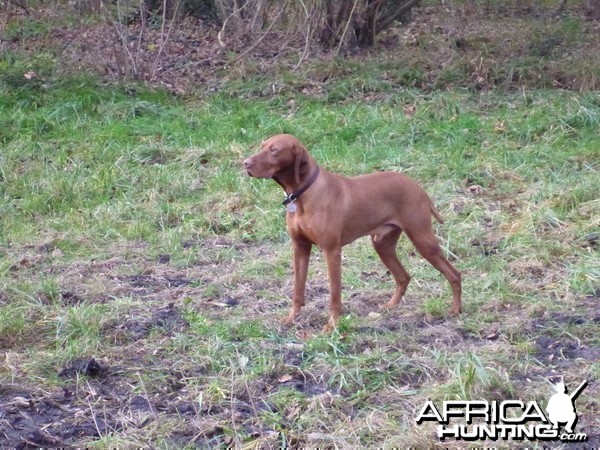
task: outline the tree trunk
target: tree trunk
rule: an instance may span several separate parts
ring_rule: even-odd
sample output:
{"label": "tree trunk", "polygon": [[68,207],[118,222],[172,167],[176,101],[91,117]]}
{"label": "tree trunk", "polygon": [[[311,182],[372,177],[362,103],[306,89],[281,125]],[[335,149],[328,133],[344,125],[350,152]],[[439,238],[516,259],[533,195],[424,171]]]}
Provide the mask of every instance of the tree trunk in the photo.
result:
{"label": "tree trunk", "polygon": [[377,17],[379,12],[379,8],[383,0],[366,0],[366,7],[363,15],[362,20],[355,22],[354,31],[358,46],[365,47],[373,46],[375,43],[375,37],[378,31],[377,26]]}
{"label": "tree trunk", "polygon": [[380,32],[386,29],[396,21],[404,15],[408,13],[411,9],[419,4],[421,0],[407,0],[402,3],[394,12],[380,19],[377,24],[377,32]]}
{"label": "tree trunk", "polygon": [[407,14],[411,9],[419,4],[421,0],[323,0],[322,6],[325,15],[323,27],[320,33],[321,43],[326,47],[331,48],[339,44],[341,40],[345,38],[344,34],[349,25],[358,46],[367,47],[374,45],[376,35],[390,26],[398,19]]}
{"label": "tree trunk", "polygon": [[600,0],[586,0],[585,4],[586,8],[586,16],[592,19],[595,19],[600,20]]}
{"label": "tree trunk", "polygon": [[321,42],[328,48],[334,47],[342,39],[344,30],[352,12],[354,2],[351,0],[341,0],[336,2],[335,0],[324,0],[325,12],[325,23],[323,29],[320,34]]}
{"label": "tree trunk", "polygon": [[332,47],[334,43],[334,29],[336,28],[335,23],[335,13],[333,0],[324,0],[325,14],[325,23],[322,30],[320,34],[320,39],[323,44],[327,47]]}

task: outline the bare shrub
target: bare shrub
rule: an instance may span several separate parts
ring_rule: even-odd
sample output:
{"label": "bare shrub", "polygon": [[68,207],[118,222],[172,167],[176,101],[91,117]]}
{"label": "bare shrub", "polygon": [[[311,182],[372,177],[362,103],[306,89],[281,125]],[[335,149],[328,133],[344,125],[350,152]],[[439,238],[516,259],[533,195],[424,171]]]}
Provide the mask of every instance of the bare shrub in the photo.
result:
{"label": "bare shrub", "polygon": [[[389,27],[397,20],[401,19],[408,20],[411,9],[419,4],[421,0],[398,0],[394,1],[372,0],[350,2],[330,0],[326,0],[324,4],[325,8],[325,22],[321,32],[321,41],[330,48],[349,36],[358,46],[370,46],[374,44],[376,35]],[[348,36],[349,29],[353,34]]]}
{"label": "bare shrub", "polygon": [[316,41],[328,48],[338,47],[344,44],[354,44],[360,46],[373,46],[377,34],[386,29],[399,19],[407,20],[411,9],[419,4],[421,0],[302,0],[298,1],[250,0],[214,0],[217,12],[223,24],[222,36],[233,33],[260,33],[269,30],[284,33],[287,40],[304,41]]}
{"label": "bare shrub", "polygon": [[75,0],[74,5],[75,9],[81,14],[95,13],[99,11],[101,7],[102,1],[100,0]]}
{"label": "bare shrub", "polygon": [[[163,0],[160,17],[158,17],[160,25],[160,32],[158,43],[149,47],[147,36],[149,31],[148,24],[149,11],[145,0],[140,0],[137,6],[129,0],[116,0],[113,8],[109,9],[103,4],[104,17],[112,28],[111,44],[117,72],[120,78],[132,78],[140,80],[151,80],[155,78],[160,64],[161,58],[171,38],[172,33],[177,25],[177,16],[183,0]],[[143,54],[150,51],[154,53],[153,58],[148,58]]]}

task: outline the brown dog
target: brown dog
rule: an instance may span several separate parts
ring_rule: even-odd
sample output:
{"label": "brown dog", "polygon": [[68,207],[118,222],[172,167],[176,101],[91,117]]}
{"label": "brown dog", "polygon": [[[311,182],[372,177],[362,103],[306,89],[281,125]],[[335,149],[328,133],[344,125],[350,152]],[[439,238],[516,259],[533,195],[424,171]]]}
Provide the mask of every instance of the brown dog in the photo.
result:
{"label": "brown dog", "polygon": [[370,235],[374,248],[382,261],[392,274],[396,283],[396,291],[385,307],[394,307],[398,305],[406,290],[410,277],[397,258],[396,247],[400,234],[404,231],[421,255],[445,276],[451,285],[453,298],[450,314],[455,315],[461,312],[461,274],[445,258],[433,230],[431,219],[432,214],[441,224],[442,219],[424,190],[414,181],[400,173],[382,172],[349,178],[333,174],[321,169],[299,140],[290,135],[282,134],[271,137],[262,143],[260,152],[244,160],[244,165],[249,175],[258,178],[271,178],[283,187],[287,195],[284,203],[287,207],[286,220],[294,251],[294,282],[291,313],[283,320],[287,324],[291,324],[305,303],[305,290],[310,252],[313,244],[318,246],[324,253],[328,270],[330,293],[330,318],[324,330],[329,331],[335,328],[342,312],[341,297],[341,248],[362,236]]}

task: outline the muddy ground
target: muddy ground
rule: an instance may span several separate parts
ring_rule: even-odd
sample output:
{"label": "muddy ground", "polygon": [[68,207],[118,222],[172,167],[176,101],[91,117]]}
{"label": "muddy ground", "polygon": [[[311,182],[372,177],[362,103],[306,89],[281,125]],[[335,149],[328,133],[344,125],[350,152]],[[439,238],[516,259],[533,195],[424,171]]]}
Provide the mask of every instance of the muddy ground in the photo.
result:
{"label": "muddy ground", "polygon": [[[224,436],[224,426],[233,422],[243,428],[248,438],[263,447],[278,445],[279,431],[261,419],[261,413],[278,411],[278,406],[264,399],[278,390],[292,390],[302,393],[309,405],[328,405],[353,393],[333,390],[319,374],[302,369],[305,359],[305,342],[318,334],[326,318],[327,294],[326,281],[322,273],[315,274],[309,284],[308,304],[293,330],[282,329],[277,322],[289,306],[286,293],[290,288],[289,279],[272,277],[241,280],[236,273],[243,261],[273,253],[273,248],[236,242],[227,238],[185,243],[185,247],[201,255],[194,265],[181,270],[171,265],[171,255],[160,255],[155,261],[114,256],[102,261],[79,261],[51,266],[53,249],[42,246],[26,249],[11,271],[14,277],[34,277],[41,269],[60,274],[61,289],[58,300],[64,308],[96,303],[109,305],[121,297],[141,300],[116,319],[105,321],[100,338],[113,343],[110,352],[73,359],[61,366],[44,368],[55,381],[52,385],[44,381],[37,387],[29,375],[24,383],[15,367],[12,382],[0,384],[0,447],[17,449],[79,445],[111,434],[127,436],[170,419],[177,424],[169,433],[167,445],[178,447],[189,445],[205,448],[240,444]],[[235,315],[250,320],[259,318],[274,333],[298,338],[271,353],[281,364],[281,368],[259,377],[224,401],[198,401],[190,387],[190,380],[204,379],[211,370],[203,365],[183,364],[161,344],[178,334],[184,335],[191,330],[183,312],[185,307],[200,310],[213,321],[228,320]],[[372,336],[394,333],[406,337],[396,344],[409,356],[425,347],[435,350],[497,348],[504,351],[508,329],[501,324],[483,326],[479,333],[463,329],[458,322],[420,313],[414,297],[409,295],[400,309],[381,314],[378,307],[387,300],[387,291],[369,293],[361,292],[350,295],[345,304],[348,312],[357,318],[359,325],[349,332],[363,336],[354,343],[354,353],[367,354],[378,346]],[[576,371],[580,361],[599,361],[600,348],[586,346],[573,336],[546,334],[545,329],[562,325],[586,326],[600,323],[597,297],[586,297],[577,311],[541,313],[532,320],[514,312],[505,313],[511,329],[519,328],[534,344],[531,357],[541,362],[526,373],[512,373],[512,379],[529,380],[538,376],[552,381],[560,374]],[[586,413],[577,429],[588,434],[590,439],[583,445],[566,448],[598,448],[600,442],[596,419]],[[11,353],[27,352],[26,343],[36,335],[2,342],[7,354],[5,364],[10,367]],[[141,370],[166,373],[152,392],[144,392],[140,379]],[[430,382],[420,372],[407,372],[400,381],[414,390]],[[224,248],[234,249],[236,256],[224,264],[215,263],[214,254]],[[273,290],[280,299],[272,302],[254,294],[265,289]],[[378,267],[363,276],[385,280],[389,275]],[[599,398],[600,388],[591,382],[586,395]],[[311,441],[299,440],[296,445],[309,445]],[[286,246],[274,250],[286,254]],[[40,372],[40,367],[28,369],[32,373]]]}

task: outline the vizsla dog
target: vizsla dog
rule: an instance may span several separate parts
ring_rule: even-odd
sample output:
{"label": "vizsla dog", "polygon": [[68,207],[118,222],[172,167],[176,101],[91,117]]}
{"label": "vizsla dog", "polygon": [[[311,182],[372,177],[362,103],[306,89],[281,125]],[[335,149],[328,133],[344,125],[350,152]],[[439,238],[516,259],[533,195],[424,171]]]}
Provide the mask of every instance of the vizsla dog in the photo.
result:
{"label": "vizsla dog", "polygon": [[330,318],[324,330],[328,332],[335,328],[342,313],[341,296],[341,257],[342,247],[365,235],[370,235],[375,250],[395,279],[396,289],[391,299],[384,307],[396,307],[407,289],[410,277],[397,258],[396,245],[401,233],[405,232],[421,255],[446,277],[452,287],[453,299],[450,312],[454,316],[461,312],[461,275],[444,256],[432,227],[432,215],[442,224],[442,219],[426,193],[416,182],[404,175],[393,172],[382,172],[358,176],[351,178],[330,173],[320,167],[299,140],[291,135],[281,134],[271,137],[262,143],[260,152],[244,160],[244,166],[251,177],[274,179],[285,191],[287,196],[283,203],[287,208],[286,221],[293,247],[294,282],[291,311],[283,322],[291,325],[305,303],[305,288],[310,254],[312,245],[317,245],[325,255],[328,272],[330,292]]}

